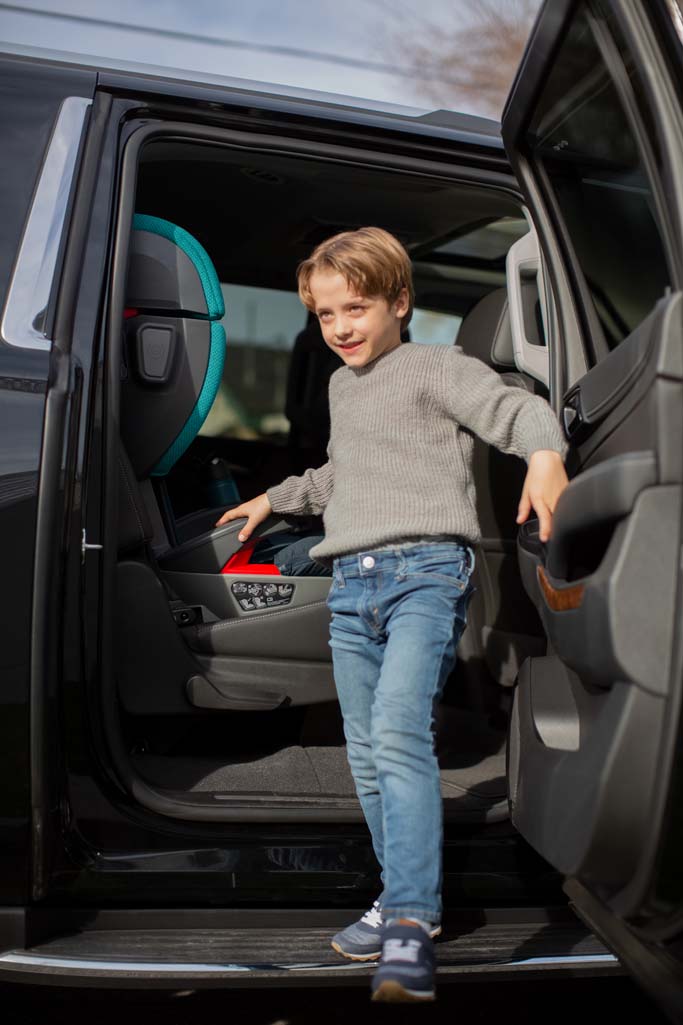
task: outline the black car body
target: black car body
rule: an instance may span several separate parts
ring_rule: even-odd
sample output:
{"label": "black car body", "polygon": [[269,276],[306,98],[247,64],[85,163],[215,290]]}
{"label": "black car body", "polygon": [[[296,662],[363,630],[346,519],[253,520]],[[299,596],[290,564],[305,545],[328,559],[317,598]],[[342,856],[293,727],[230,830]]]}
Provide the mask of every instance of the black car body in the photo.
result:
{"label": "black car body", "polygon": [[[496,123],[449,113],[370,109],[352,101],[235,82],[203,80],[25,52],[0,55],[3,124],[0,271],[0,543],[3,557],[0,977],[85,984],[168,985],[183,980],[226,986],[362,977],[327,954],[327,933],[374,898],[378,882],[369,840],[347,775],[326,643],[325,577],[280,580],[255,562],[225,573],[239,546],[235,524],[216,530],[215,466],[243,500],[325,458],[326,381],[334,368],[303,312],[297,338],[254,346],[259,308],[290,309],[296,264],[317,241],[339,229],[377,222],[402,237],[414,262],[418,308],[440,333],[462,320],[457,342],[518,385],[546,395],[565,425],[571,482],[558,507],[551,542],[541,546],[530,522],[517,533],[513,515],[524,467],[478,446],[474,469],[483,528],[478,584],[455,678],[446,690],[439,731],[447,828],[443,869],[448,928],[441,949],[441,975],[631,971],[674,1015],[681,1012],[683,935],[680,532],[683,477],[683,135],[681,14],[673,1],[557,0],[542,7],[504,114],[502,136]],[[195,336],[206,346],[211,316],[180,294],[151,297],[139,284],[136,213],[172,222],[201,241],[230,297],[244,290],[248,339],[230,343],[216,404],[224,425],[194,437],[162,475],[152,471],[198,396],[175,398],[195,376]],[[321,524],[273,520],[262,532],[301,538]],[[179,356],[141,341],[150,326]]]}

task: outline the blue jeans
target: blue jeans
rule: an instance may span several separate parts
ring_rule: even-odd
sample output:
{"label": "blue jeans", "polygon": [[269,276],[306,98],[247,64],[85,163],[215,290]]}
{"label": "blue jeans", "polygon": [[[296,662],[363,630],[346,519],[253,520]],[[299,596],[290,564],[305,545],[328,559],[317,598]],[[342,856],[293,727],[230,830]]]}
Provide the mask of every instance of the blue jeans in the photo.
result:
{"label": "blue jeans", "polygon": [[335,560],[328,604],[332,617],[330,640],[336,686],[343,716],[348,760],[382,874],[383,891],[380,900],[384,918],[415,917],[436,924],[441,920],[441,903],[443,818],[438,764],[434,750],[433,724],[435,704],[454,665],[456,648],[465,624],[475,552],[466,543],[435,541],[343,556]]}
{"label": "blue jeans", "polygon": [[312,560],[309,555],[310,549],[323,540],[324,534],[298,536],[291,531],[278,531],[262,537],[252,557],[252,561],[261,562],[273,562],[284,576],[331,576],[331,570],[325,566]]}

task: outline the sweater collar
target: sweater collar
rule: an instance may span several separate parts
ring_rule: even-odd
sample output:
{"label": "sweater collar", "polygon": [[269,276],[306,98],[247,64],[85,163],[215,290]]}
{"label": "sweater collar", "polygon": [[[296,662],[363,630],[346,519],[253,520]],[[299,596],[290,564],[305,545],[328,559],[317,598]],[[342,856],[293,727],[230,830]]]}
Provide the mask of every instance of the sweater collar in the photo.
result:
{"label": "sweater collar", "polygon": [[391,357],[396,357],[400,351],[406,349],[410,343],[404,342],[391,349],[383,352],[368,364],[360,367],[349,367],[356,377],[363,377],[368,375],[375,368],[379,365],[385,365],[394,361]]}

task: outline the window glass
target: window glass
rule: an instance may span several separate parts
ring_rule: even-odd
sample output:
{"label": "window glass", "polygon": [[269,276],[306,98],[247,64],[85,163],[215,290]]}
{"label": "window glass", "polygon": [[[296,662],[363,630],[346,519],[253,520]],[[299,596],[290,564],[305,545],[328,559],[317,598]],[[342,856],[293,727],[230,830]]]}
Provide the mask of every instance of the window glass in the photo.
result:
{"label": "window glass", "polygon": [[453,345],[462,321],[462,317],[419,308],[415,307],[409,327],[410,340],[417,343],[426,344]]}
{"label": "window glass", "polygon": [[222,323],[225,329],[227,342],[225,365],[219,393],[199,434],[210,436],[227,436],[247,439],[268,438],[285,441],[290,425],[284,413],[290,355],[297,336],[306,323],[306,312],[299,299],[297,293],[238,285],[222,284],[226,312]]}
{"label": "window glass", "polygon": [[506,216],[491,222],[459,236],[440,246],[430,255],[431,260],[441,256],[456,257],[463,260],[497,261],[504,259],[511,245],[528,232],[529,228],[526,218]]}
{"label": "window glass", "polygon": [[[307,314],[296,292],[222,284],[226,312],[223,321],[227,342],[225,367],[217,397],[199,434],[212,437],[221,436],[245,439],[264,439],[284,444],[288,436],[290,424],[285,414],[289,365],[296,338],[306,325]],[[410,340],[426,344],[453,344],[461,322],[461,317],[416,308],[410,326]]]}
{"label": "window glass", "polygon": [[645,318],[670,283],[664,251],[656,221],[654,196],[632,131],[607,66],[596,43],[585,5],[581,5],[557,54],[529,130],[528,140],[533,155],[546,171],[608,347],[613,349]]}

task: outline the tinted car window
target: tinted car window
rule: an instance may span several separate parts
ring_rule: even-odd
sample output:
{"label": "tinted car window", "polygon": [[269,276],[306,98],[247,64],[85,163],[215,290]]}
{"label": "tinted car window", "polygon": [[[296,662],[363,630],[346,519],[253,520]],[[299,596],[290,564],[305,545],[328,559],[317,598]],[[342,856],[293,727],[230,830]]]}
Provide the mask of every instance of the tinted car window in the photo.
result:
{"label": "tinted car window", "polygon": [[[643,320],[670,283],[665,254],[656,221],[655,200],[632,129],[593,29],[604,31],[604,24],[592,22],[584,4],[580,6],[557,55],[527,135],[532,154],[544,169],[588,289],[607,347],[614,348]],[[609,58],[612,71],[616,69],[619,58],[615,48]]]}

